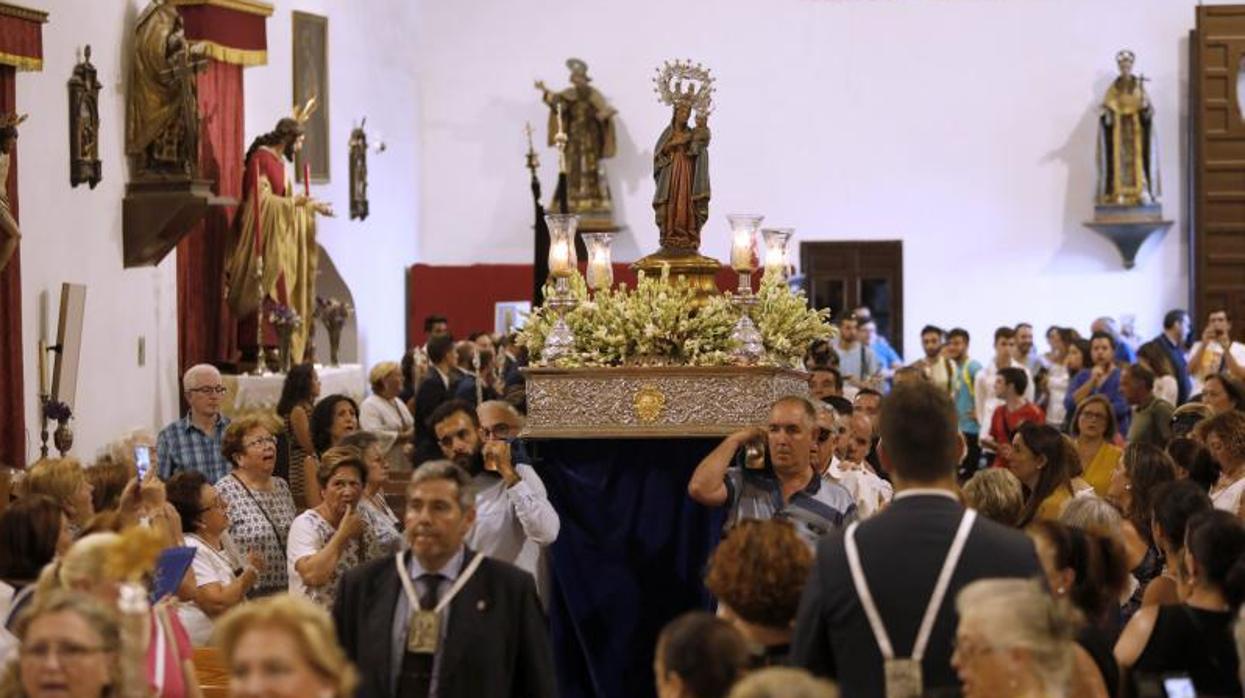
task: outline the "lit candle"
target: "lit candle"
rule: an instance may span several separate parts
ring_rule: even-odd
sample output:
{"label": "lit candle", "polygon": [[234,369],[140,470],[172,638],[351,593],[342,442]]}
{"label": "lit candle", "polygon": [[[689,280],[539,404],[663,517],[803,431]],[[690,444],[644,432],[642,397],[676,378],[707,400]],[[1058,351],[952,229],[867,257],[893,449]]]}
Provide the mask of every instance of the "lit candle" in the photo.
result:
{"label": "lit candle", "polygon": [[782,270],[785,265],[785,263],[782,247],[770,247],[766,249],[765,265],[766,271],[775,270]]}
{"label": "lit candle", "polygon": [[751,272],[753,268],[753,239],[752,232],[747,230],[737,230],[734,235],[731,254],[731,267],[738,272]]}
{"label": "lit candle", "polygon": [[788,262],[787,257],[787,244],[795,230],[791,228],[778,228],[762,230],[766,252],[764,262],[766,273],[776,272],[785,275],[787,271]]}
{"label": "lit candle", "polygon": [[594,290],[607,289],[613,285],[613,276],[610,251],[610,246],[614,234],[607,232],[599,232],[595,233],[584,233],[583,237],[588,250],[589,258],[587,268],[587,282],[590,288]]}
{"label": "lit candle", "polygon": [[552,276],[559,277],[570,276],[571,272],[570,252],[566,240],[554,240],[551,244],[548,260],[549,271]]}
{"label": "lit candle", "polygon": [[598,290],[611,287],[613,281],[612,276],[612,271],[609,260],[607,255],[602,252],[594,251],[590,258],[588,269],[588,276],[587,281],[589,286],[594,290]]}
{"label": "lit candle", "polygon": [[727,214],[732,232],[731,263],[732,270],[742,273],[749,273],[757,267],[754,254],[755,235],[764,217],[756,214]]}

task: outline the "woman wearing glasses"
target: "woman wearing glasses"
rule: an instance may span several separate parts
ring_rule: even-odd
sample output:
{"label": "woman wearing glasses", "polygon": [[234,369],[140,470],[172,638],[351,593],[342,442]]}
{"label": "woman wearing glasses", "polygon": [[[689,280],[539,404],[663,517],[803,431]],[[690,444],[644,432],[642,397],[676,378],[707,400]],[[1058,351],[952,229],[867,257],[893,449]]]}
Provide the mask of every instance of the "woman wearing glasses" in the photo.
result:
{"label": "woman wearing glasses", "polygon": [[287,591],[288,585],[286,566],[286,544],[290,527],[297,513],[288,484],[273,474],[276,458],[276,440],[272,434],[272,419],[265,415],[237,418],[226,430],[222,443],[222,454],[235,466],[230,473],[215,484],[217,492],[229,512],[229,535],[241,549],[257,553],[264,563],[258,581],[248,592],[249,598]]}
{"label": "woman wearing glasses", "polygon": [[1082,471],[1079,475],[1092,486],[1099,497],[1106,497],[1113,472],[1123,451],[1112,443],[1117,430],[1115,415],[1110,401],[1102,395],[1093,395],[1081,402],[1076,409],[1071,430]]}
{"label": "woman wearing glasses", "polygon": [[167,498],[179,514],[187,545],[196,549],[193,565],[196,588],[193,603],[180,606],[179,616],[195,646],[206,646],[210,640],[214,619],[244,600],[247,592],[255,585],[264,566],[263,557],[256,551],[244,556],[228,535],[230,521],[228,506],[215,488],[197,470],[177,473],[167,484]]}
{"label": "woman wearing glasses", "polygon": [[119,671],[116,652],[121,640],[119,625],[114,612],[95,599],[81,592],[55,591],[44,597],[22,620],[17,632],[21,641],[17,661],[10,663],[0,684],[0,694],[8,696],[22,695],[31,698],[49,698],[68,695],[77,698],[101,698],[119,693]]}

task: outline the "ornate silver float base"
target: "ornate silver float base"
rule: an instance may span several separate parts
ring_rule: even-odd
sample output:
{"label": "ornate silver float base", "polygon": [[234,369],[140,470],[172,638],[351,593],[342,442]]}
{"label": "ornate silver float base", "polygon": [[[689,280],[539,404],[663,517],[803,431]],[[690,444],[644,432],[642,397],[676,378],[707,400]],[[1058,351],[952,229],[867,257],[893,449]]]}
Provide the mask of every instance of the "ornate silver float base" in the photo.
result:
{"label": "ornate silver float base", "polygon": [[771,402],[784,395],[808,396],[807,374],[800,371],[769,367],[631,367],[582,369],[526,368],[527,421],[521,437],[543,439],[580,438],[668,438],[724,436],[745,426],[765,424]]}

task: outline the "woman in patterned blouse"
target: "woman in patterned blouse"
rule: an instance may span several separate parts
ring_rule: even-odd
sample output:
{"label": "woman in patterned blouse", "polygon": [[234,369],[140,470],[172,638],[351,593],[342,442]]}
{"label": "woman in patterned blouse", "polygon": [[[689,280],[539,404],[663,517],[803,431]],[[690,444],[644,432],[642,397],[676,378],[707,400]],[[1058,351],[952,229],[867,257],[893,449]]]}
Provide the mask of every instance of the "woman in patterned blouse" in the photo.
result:
{"label": "woman in patterned blouse", "polygon": [[365,553],[365,560],[394,555],[404,544],[402,518],[386,503],[384,487],[389,479],[388,474],[390,463],[381,446],[381,440],[375,433],[367,431],[357,431],[342,438],[341,445],[358,449],[368,469],[366,484],[360,501],[359,510],[367,519],[375,544]]}
{"label": "woman in patterned blouse", "polygon": [[247,595],[252,598],[287,591],[288,581],[285,560],[286,543],[296,510],[288,484],[282,479],[272,475],[276,459],[275,420],[266,414],[236,418],[228,427],[222,439],[222,453],[235,467],[231,473],[216,483],[217,492],[229,512],[231,537],[240,549],[259,552],[263,556],[264,566],[258,582]]}
{"label": "woman in patterned blouse", "polygon": [[363,562],[365,553],[373,543],[368,521],[358,509],[363,490],[367,482],[368,469],[358,449],[347,447],[333,447],[321,456],[318,476],[323,497],[321,504],[300,514],[291,526],[287,552],[287,563],[291,594],[306,596],[322,606],[331,607],[342,574]]}

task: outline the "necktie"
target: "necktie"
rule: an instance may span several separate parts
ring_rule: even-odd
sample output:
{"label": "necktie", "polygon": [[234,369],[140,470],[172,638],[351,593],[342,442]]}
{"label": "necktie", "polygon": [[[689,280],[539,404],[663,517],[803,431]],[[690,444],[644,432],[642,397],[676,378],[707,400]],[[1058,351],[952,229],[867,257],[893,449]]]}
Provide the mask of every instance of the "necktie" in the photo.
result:
{"label": "necktie", "polygon": [[[397,694],[398,698],[429,698],[435,655],[404,652]],[[444,577],[439,574],[423,574],[416,579],[423,584],[424,590],[420,595],[420,605],[422,610],[429,611],[434,609],[439,597],[439,587]]]}
{"label": "necktie", "polygon": [[420,602],[423,610],[433,610],[439,598],[439,588],[441,581],[445,578],[440,574],[421,574],[416,580],[424,583],[425,590],[420,597]]}

